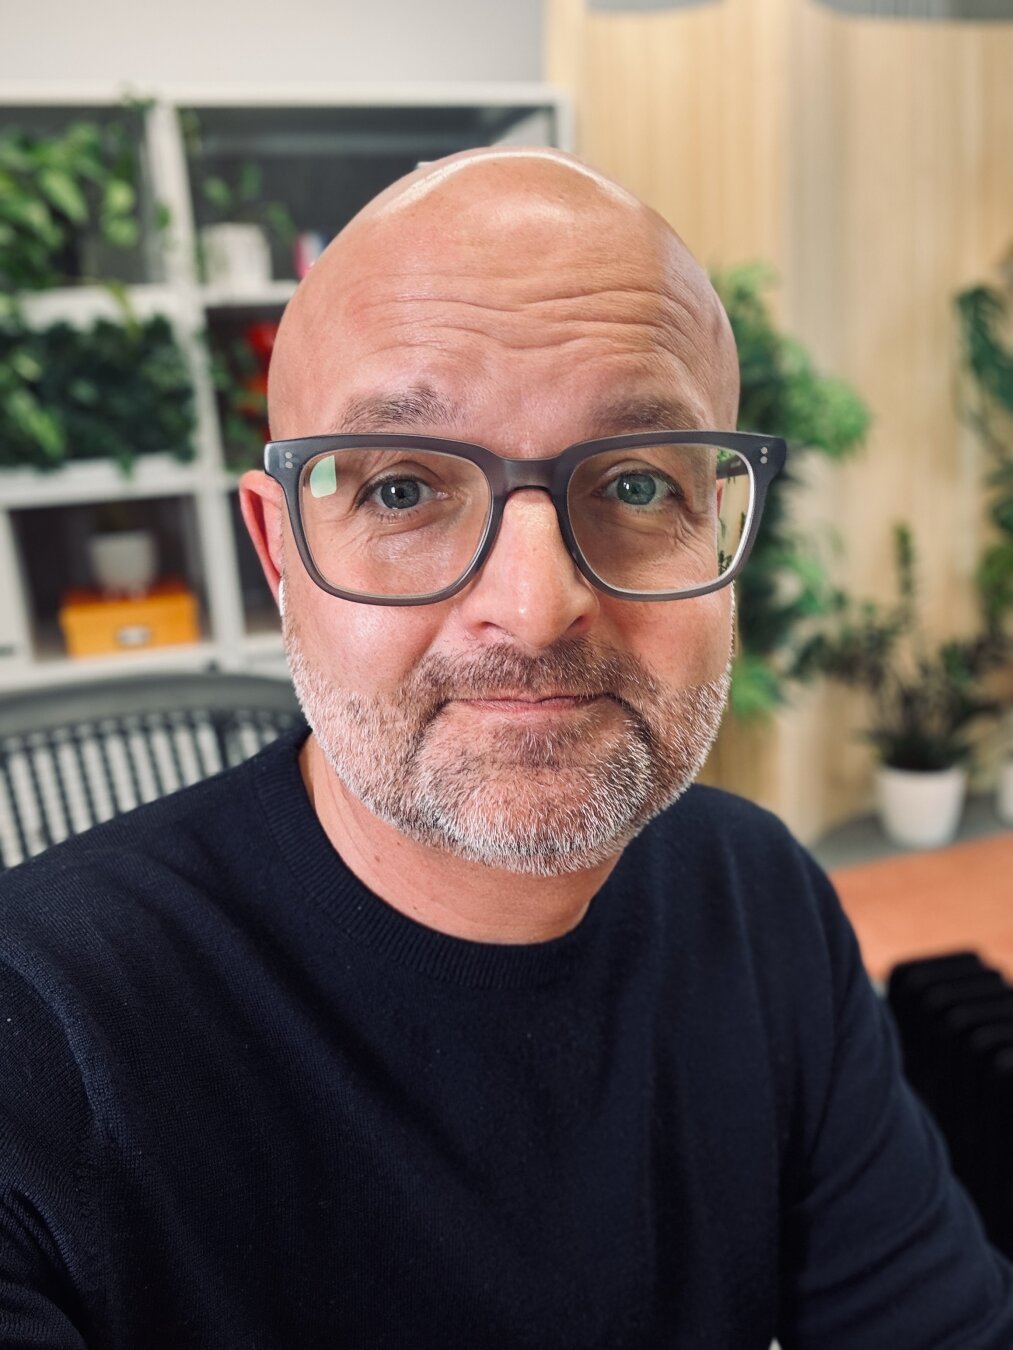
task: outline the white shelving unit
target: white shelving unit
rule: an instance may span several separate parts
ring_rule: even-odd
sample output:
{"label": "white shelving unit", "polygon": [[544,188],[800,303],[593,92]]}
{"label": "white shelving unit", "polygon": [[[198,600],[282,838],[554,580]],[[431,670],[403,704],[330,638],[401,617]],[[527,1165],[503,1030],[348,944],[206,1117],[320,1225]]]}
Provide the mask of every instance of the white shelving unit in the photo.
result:
{"label": "white shelving unit", "polygon": [[[252,159],[262,170],[265,197],[286,204],[298,228],[334,234],[366,200],[417,162],[476,145],[520,143],[571,146],[570,108],[560,92],[542,85],[457,85],[445,87],[278,88],[267,90],[181,88],[142,92],[153,100],[142,116],[139,151],[147,195],[170,208],[171,223],[161,240],[151,235],[140,252],[146,279],[126,287],[131,309],[139,317],[167,316],[188,359],[195,393],[196,459],[182,464],[167,454],[140,456],[129,479],[108,462],[80,462],[50,473],[0,469],[0,691],[80,680],[126,671],[221,668],[284,672],[278,621],[236,512],[236,473],[226,463],[205,332],[258,319],[277,319],[296,288],[290,261],[276,252],[274,281],[250,294],[201,283],[194,259],[203,198],[195,189],[200,174]],[[199,599],[202,636],[197,643],[82,659],[65,655],[56,619],[57,591],[85,580],[83,551],[88,513],[98,502],[133,502],[168,535],[167,548]],[[49,127],[81,118],[116,114],[122,106],[122,89],[0,87],[0,119],[9,124]],[[83,286],[22,296],[29,322],[40,327],[62,320],[80,327],[120,312],[106,289]],[[189,154],[180,114],[196,113],[202,130],[200,154]]]}

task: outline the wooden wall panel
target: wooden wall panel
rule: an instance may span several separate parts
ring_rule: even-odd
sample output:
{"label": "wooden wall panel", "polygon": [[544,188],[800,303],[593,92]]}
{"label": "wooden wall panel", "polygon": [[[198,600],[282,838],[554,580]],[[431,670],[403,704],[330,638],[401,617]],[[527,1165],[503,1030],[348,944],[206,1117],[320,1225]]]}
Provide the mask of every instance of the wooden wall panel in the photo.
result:
{"label": "wooden wall panel", "polygon": [[[885,599],[891,594],[891,524],[905,517],[916,527],[926,622],[933,633],[971,631],[975,621],[971,580],[981,532],[980,450],[956,422],[953,398],[955,343],[951,298],[962,285],[988,274],[1013,240],[1013,24],[924,23],[843,17],[809,0],[733,0],[665,14],[589,15],[580,0],[548,0],[547,77],[573,90],[580,152],[664,213],[705,264],[713,265],[760,257],[773,261],[783,279],[776,312],[826,368],[853,381],[874,410],[875,428],[861,457],[841,470],[820,470],[802,510],[806,522],[836,525],[847,549],[844,579],[852,591]],[[853,738],[861,718],[860,701],[835,691],[812,691],[769,734],[723,733],[709,775],[776,808],[807,838],[868,804],[870,756]]]}

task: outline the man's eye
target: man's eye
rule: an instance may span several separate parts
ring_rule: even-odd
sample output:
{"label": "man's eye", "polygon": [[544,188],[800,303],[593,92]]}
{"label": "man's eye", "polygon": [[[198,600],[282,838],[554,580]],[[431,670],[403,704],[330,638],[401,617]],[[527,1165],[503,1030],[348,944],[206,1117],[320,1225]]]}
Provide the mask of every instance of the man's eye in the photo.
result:
{"label": "man's eye", "polygon": [[643,506],[661,502],[667,498],[678,497],[682,495],[677,487],[671,480],[661,473],[644,470],[628,470],[617,474],[605,487],[602,495],[628,505]]}
{"label": "man's eye", "polygon": [[391,477],[367,487],[362,494],[361,500],[370,502],[387,510],[405,510],[434,499],[437,494],[428,485],[416,478],[410,477]]}

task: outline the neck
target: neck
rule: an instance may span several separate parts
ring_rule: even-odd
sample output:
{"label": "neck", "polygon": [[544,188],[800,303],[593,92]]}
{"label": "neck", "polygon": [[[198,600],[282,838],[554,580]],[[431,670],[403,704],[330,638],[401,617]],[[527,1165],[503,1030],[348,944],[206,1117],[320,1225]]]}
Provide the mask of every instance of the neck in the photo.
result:
{"label": "neck", "polygon": [[552,877],[530,876],[469,861],[409,838],[371,812],[345,788],[328,764],[313,734],[309,736],[300,754],[301,773],[312,804],[333,847],[363,884],[404,915],[441,933],[478,942],[520,944],[543,942],[562,935],[577,925],[618,861],[618,855],[595,867]]}

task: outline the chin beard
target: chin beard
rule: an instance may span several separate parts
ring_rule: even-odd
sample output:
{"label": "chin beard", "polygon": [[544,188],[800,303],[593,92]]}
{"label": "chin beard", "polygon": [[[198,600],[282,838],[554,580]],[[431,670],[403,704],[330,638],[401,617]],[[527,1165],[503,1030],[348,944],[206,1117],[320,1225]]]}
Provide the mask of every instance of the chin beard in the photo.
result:
{"label": "chin beard", "polygon": [[[533,660],[510,649],[491,648],[466,659],[426,656],[396,691],[366,698],[334,687],[308,657],[296,623],[288,613],[283,618],[285,647],[297,696],[328,765],[352,795],[405,836],[468,861],[527,875],[552,876],[587,869],[615,857],[655,815],[676,800],[697,776],[717,735],[730,684],[728,669],[717,679],[684,689],[666,689],[631,656],[578,641],[561,641]],[[478,737],[447,708],[457,700],[514,695],[521,690],[536,698],[550,693],[597,697],[600,715],[579,712],[543,727],[486,726]]]}

